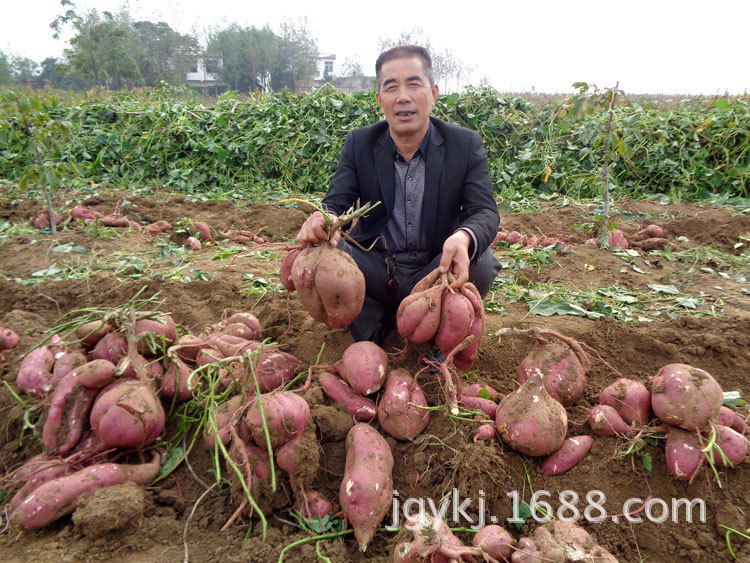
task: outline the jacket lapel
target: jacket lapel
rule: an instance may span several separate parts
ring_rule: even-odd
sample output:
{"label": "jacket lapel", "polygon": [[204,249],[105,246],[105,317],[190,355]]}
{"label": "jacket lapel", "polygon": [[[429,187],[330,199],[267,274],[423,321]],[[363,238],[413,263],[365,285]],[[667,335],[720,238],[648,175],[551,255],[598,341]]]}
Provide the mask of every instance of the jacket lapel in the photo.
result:
{"label": "jacket lapel", "polygon": [[374,154],[375,168],[381,193],[381,199],[387,211],[387,217],[391,217],[393,211],[395,195],[395,176],[393,159],[393,155],[388,142],[388,129],[386,128],[384,133],[380,136],[374,148]]}
{"label": "jacket lapel", "polygon": [[426,174],[425,179],[423,206],[423,218],[426,237],[429,247],[430,241],[434,241],[436,225],[438,202],[440,191],[439,183],[444,162],[445,153],[444,140],[438,128],[434,124],[431,128],[428,144],[425,165]]}

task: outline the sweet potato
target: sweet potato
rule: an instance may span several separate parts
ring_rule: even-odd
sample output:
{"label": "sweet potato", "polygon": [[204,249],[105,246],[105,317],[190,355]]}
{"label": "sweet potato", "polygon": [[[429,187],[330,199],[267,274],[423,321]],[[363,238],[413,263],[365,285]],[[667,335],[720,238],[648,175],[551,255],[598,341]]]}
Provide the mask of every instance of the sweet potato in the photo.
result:
{"label": "sweet potato", "polygon": [[496,431],[494,423],[487,423],[479,426],[473,438],[473,441],[476,442],[484,440],[490,440],[494,439]]}
{"label": "sweet potato", "polygon": [[364,553],[376,530],[391,505],[393,483],[392,479],[393,457],[389,446],[380,433],[366,423],[357,423],[348,432],[346,442],[346,455],[345,470],[339,493],[339,499],[343,511],[354,531],[360,550]]}
{"label": "sweet potato", "polygon": [[573,350],[565,344],[543,340],[537,340],[532,348],[524,358],[517,370],[517,379],[518,383],[524,383],[530,375],[539,371],[544,379],[544,385],[551,396],[566,406],[572,405],[582,394],[586,382],[585,368]]}
{"label": "sweet potato", "polygon": [[207,420],[203,435],[204,444],[210,449],[214,449],[217,437],[225,446],[229,444],[230,438],[230,426],[237,424],[239,410],[242,405],[243,397],[240,395],[234,395],[228,400],[217,406],[214,413],[216,425],[215,428],[210,418]]}
{"label": "sweet potato", "polygon": [[127,353],[127,340],[124,334],[117,332],[108,332],[99,340],[91,351],[86,355],[89,361],[100,359],[107,360],[115,364]]}
{"label": "sweet potato", "polygon": [[175,398],[179,401],[187,401],[193,397],[197,388],[199,381],[199,377],[194,377],[192,381],[193,388],[188,386],[190,375],[193,369],[178,357],[167,362],[167,368],[160,380],[159,395],[167,399],[171,399]]}
{"label": "sweet potato", "polygon": [[136,321],[134,327],[134,331],[138,344],[138,351],[141,353],[156,353],[168,347],[176,340],[177,336],[176,326],[172,317],[168,314],[160,314],[152,319],[141,319]]}
{"label": "sweet potato", "polygon": [[325,394],[335,403],[340,403],[346,410],[350,414],[358,421],[369,421],[373,419],[377,416],[377,411],[375,403],[370,399],[356,392],[345,382],[337,376],[329,372],[321,372],[316,376],[319,383]]}
{"label": "sweet potato", "polygon": [[320,448],[317,441],[314,429],[308,427],[303,434],[294,437],[278,448],[275,457],[278,466],[289,475],[291,485],[295,493],[295,497],[302,496],[305,490],[312,486],[319,468],[320,454]]}
{"label": "sweet potato", "polygon": [[512,563],[538,563],[542,561],[551,561],[562,563],[588,561],[600,563],[617,563],[617,559],[605,549],[597,544],[593,537],[588,534],[584,529],[574,523],[555,519],[548,523],[535,529],[532,537],[521,538],[511,558]]}
{"label": "sweet potato", "polygon": [[12,330],[4,327],[0,327],[0,352],[4,350],[8,350],[14,348],[18,343],[20,339],[19,335]]}
{"label": "sweet potato", "polygon": [[685,364],[674,363],[663,366],[651,380],[651,403],[655,415],[663,422],[689,430],[707,430],[711,420],[717,420],[723,400],[723,391],[714,378],[707,371]]}
{"label": "sweet potato", "polygon": [[343,380],[347,382],[352,389],[362,395],[369,395],[379,390],[385,381],[388,369],[388,357],[385,351],[375,343],[367,341],[361,341],[349,345],[344,352],[340,361],[335,364]]}
{"label": "sweet potato", "polygon": [[285,289],[289,292],[295,292],[295,286],[291,276],[292,266],[296,258],[303,249],[303,247],[295,247],[287,253],[282,261],[280,268],[280,280]]}
{"label": "sweet potato", "polygon": [[60,380],[52,393],[47,418],[43,428],[42,435],[44,450],[49,454],[63,454],[73,448],[80,439],[90,409],[99,390],[113,381],[116,373],[116,366],[107,360],[94,360],[77,368]]}
{"label": "sweet potato", "polygon": [[474,383],[472,384],[462,384],[460,387],[461,397],[465,396],[486,398],[495,402],[500,401],[504,396],[490,386],[482,383]]}
{"label": "sweet potato", "polygon": [[80,500],[100,489],[129,482],[139,485],[146,485],[158,475],[160,464],[160,456],[155,453],[151,462],[139,465],[125,465],[110,463],[102,463],[88,467],[69,475],[55,479],[40,486],[13,511],[10,520],[12,526],[26,530],[36,530],[75,510]]}
{"label": "sweet potato", "polygon": [[297,497],[295,501],[294,508],[299,511],[302,516],[306,519],[320,518],[333,513],[333,506],[331,502],[325,498],[322,494],[315,490],[308,490],[301,497]]}
{"label": "sweet potato", "polygon": [[567,432],[567,414],[563,406],[549,395],[545,387],[541,373],[533,373],[526,382],[513,392],[505,396],[498,406],[495,421],[498,432],[503,441],[515,449],[527,455],[538,456],[551,454],[562,446]]}
{"label": "sweet potato", "polygon": [[233,313],[229,318],[226,319],[226,324],[229,325],[238,323],[243,324],[249,329],[250,333],[248,340],[257,340],[261,337],[262,328],[260,322],[256,316],[250,313],[244,312]]}
{"label": "sweet potato", "polygon": [[96,320],[80,325],[75,332],[75,338],[79,341],[81,345],[87,349],[93,348],[105,335],[111,331],[113,327],[109,324],[101,320]]}
{"label": "sweet potato", "polygon": [[[307,401],[298,394],[287,391],[275,391],[261,396],[266,423],[270,438],[271,445],[273,449],[285,443],[292,438],[303,433],[310,417],[310,410]],[[252,402],[246,413],[244,420],[253,437],[256,444],[262,447],[266,445],[259,402],[256,397]]]}
{"label": "sweet potato", "polygon": [[716,440],[716,445],[724,455],[720,455],[714,449],[712,458],[715,466],[722,467],[730,466],[735,467],[743,462],[748,453],[748,441],[745,436],[734,430],[718,423],[715,427],[717,435]]}
{"label": "sweet potato", "polygon": [[496,391],[482,388],[479,384],[470,385],[460,385],[459,404],[470,409],[481,410],[485,415],[493,420],[495,419],[497,408],[497,404],[493,399],[478,396],[482,391],[489,396],[494,396],[499,398],[500,396]]}
{"label": "sweet potato", "polygon": [[632,246],[639,248],[644,251],[657,250],[667,248],[667,247],[673,250],[677,250],[677,245],[673,242],[665,238],[659,237],[651,237],[653,238],[648,238],[638,241],[633,241]]}
{"label": "sweet potato", "polygon": [[75,471],[74,467],[57,457],[52,457],[43,453],[35,456],[26,462],[20,467],[12,472],[10,476],[14,485],[12,489],[17,489],[10,502],[10,510],[17,508],[35,489],[47,482],[69,474]]}
{"label": "sweet potato", "polygon": [[106,444],[111,447],[128,448],[142,448],[154,442],[164,429],[165,415],[162,405],[150,384],[133,379],[118,380],[104,388],[96,399],[91,410],[90,421],[94,433]]}
{"label": "sweet potato", "polygon": [[582,436],[571,437],[566,439],[561,448],[548,457],[544,462],[542,466],[545,476],[550,476],[559,475],[567,471],[575,465],[584,457],[588,454],[593,443],[593,438],[588,435],[580,435]]}
{"label": "sweet potato", "polygon": [[188,250],[202,250],[202,245],[199,239],[192,236],[188,236],[185,240],[184,244]]}
{"label": "sweet potato", "polygon": [[71,217],[81,219],[87,223],[95,220],[102,216],[102,214],[94,209],[82,206],[75,206],[71,211]]}
{"label": "sweet potato", "polygon": [[382,429],[390,435],[400,440],[412,440],[422,432],[429,422],[429,412],[424,394],[415,379],[403,367],[389,371],[387,376],[384,391],[378,404],[378,419]]}
{"label": "sweet potato", "polygon": [[686,480],[691,484],[706,459],[706,454],[702,451],[703,447],[698,434],[669,425],[665,447],[667,470],[676,478]]}
{"label": "sweet potato", "polygon": [[480,293],[477,289],[471,282],[466,282],[462,288],[462,292],[471,304],[473,309],[474,317],[470,328],[468,334],[473,336],[474,340],[465,348],[458,352],[454,358],[454,364],[458,369],[465,370],[469,370],[477,356],[484,331],[485,317],[484,307]]}
{"label": "sweet potato", "polygon": [[433,339],[440,325],[443,287],[439,286],[434,286],[420,292],[415,292],[416,288],[400,303],[396,315],[398,332],[406,339],[415,343],[424,343]]}
{"label": "sweet potato", "polygon": [[434,337],[435,344],[443,353],[448,353],[466,338],[470,333],[475,316],[472,304],[461,290],[448,291],[443,292],[439,325]]}
{"label": "sweet potato", "polygon": [[144,233],[151,236],[155,236],[159,234],[171,231],[173,227],[168,221],[164,220],[159,220],[146,226],[142,229]]}
{"label": "sweet potato", "polygon": [[481,549],[482,552],[498,561],[509,561],[512,554],[515,541],[509,532],[499,525],[493,524],[486,526],[476,533],[472,539],[472,545]]}
{"label": "sweet potato", "polygon": [[[151,379],[157,381],[161,379],[164,374],[164,369],[161,363],[154,359],[147,359],[141,355],[136,353],[139,365],[145,366],[145,375]],[[139,378],[136,370],[131,363],[130,357],[126,355],[117,363],[117,372],[120,378]]]}
{"label": "sweet potato", "polygon": [[641,426],[647,424],[650,417],[651,405],[651,395],[644,384],[627,378],[620,378],[600,392],[599,404],[612,406],[626,423]]}
{"label": "sweet potato", "polygon": [[664,232],[663,228],[657,225],[651,224],[646,227],[640,230],[636,233],[630,238],[631,243],[636,242],[642,241],[649,238],[660,238],[664,236]]}
{"label": "sweet potato", "polygon": [[722,405],[718,419],[718,424],[729,427],[743,435],[748,433],[747,425],[744,419],[737,413],[728,407]]}
{"label": "sweet potato", "polygon": [[622,231],[618,229],[613,231],[609,233],[608,238],[608,242],[610,247],[616,247],[622,249],[628,249],[629,245],[628,241]]}
{"label": "sweet potato", "polygon": [[52,372],[55,361],[54,355],[48,346],[43,345],[27,354],[21,363],[16,379],[16,384],[20,390],[35,396],[42,396],[52,391],[57,380],[53,376]]}
{"label": "sweet potato", "polygon": [[65,352],[58,358],[56,360],[53,367],[53,375],[58,382],[63,377],[78,367],[86,363],[87,361],[85,355],[81,352],[77,351]]}
{"label": "sweet potato", "polygon": [[596,405],[591,410],[589,414],[589,425],[595,434],[608,436],[617,435],[624,435],[634,430],[634,428],[626,423],[614,408],[608,405]]}
{"label": "sweet potato", "polygon": [[393,551],[393,563],[450,563],[462,561],[475,561],[474,556],[480,557],[483,555],[481,548],[464,546],[461,542],[453,533],[445,521],[438,520],[423,511],[409,517],[405,525],[406,529],[413,533],[412,541],[399,543]]}
{"label": "sweet potato", "polygon": [[344,252],[333,247],[326,241],[317,246],[310,246],[301,251],[293,263],[291,277],[302,304],[315,321],[323,322],[329,328],[343,328],[349,325],[360,313],[364,302],[365,290],[364,276],[352,258]]}
{"label": "sweet potato", "polygon": [[264,347],[254,354],[251,360],[261,393],[266,393],[280,388],[292,380],[296,375],[302,363],[293,355],[273,347]]}

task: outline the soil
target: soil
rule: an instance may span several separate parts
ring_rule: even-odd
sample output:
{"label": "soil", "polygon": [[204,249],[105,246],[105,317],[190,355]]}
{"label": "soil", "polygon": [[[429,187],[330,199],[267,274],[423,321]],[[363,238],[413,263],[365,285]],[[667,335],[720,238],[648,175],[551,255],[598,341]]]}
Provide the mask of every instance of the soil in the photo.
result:
{"label": "soil", "polygon": [[[42,232],[10,237],[0,248],[0,324],[21,334],[21,343],[0,361],[0,374],[9,387],[0,389],[0,467],[7,473],[41,451],[40,440],[24,427],[24,410],[11,394],[21,359],[65,313],[88,308],[120,307],[144,287],[141,297],[156,296],[184,332],[196,333],[234,312],[251,312],[261,320],[264,338],[273,339],[302,362],[302,371],[315,362],[333,364],[352,341],[346,330],[327,330],[308,316],[295,295],[275,290],[280,261],[306,215],[295,208],[271,204],[238,206],[231,202],[192,202],[177,194],[156,192],[146,196],[104,191],[98,197],[81,200],[69,193],[69,201],[109,214],[116,209],[142,224],[188,217],[209,223],[215,232],[241,228],[265,238],[265,245],[250,244],[242,255],[219,255],[220,245],[205,244],[201,250],[170,254],[165,234],[159,240],[128,229],[99,231],[69,222],[53,237]],[[520,530],[504,521],[512,515],[511,497],[529,501],[533,491],[550,491],[546,499],[557,512],[564,490],[577,494],[582,525],[621,562],[694,562],[731,561],[724,526],[743,532],[750,526],[750,473],[745,465],[716,472],[703,468],[692,484],[672,478],[666,470],[663,442],[652,442],[635,455],[623,455],[626,440],[596,435],[590,454],[563,476],[543,477],[540,458],[525,457],[496,441],[473,443],[476,421],[451,421],[442,410],[435,410],[424,433],[411,443],[387,437],[395,458],[393,481],[400,498],[440,499],[455,488],[462,499],[474,498],[467,512],[476,517],[478,500],[516,536],[529,535],[538,524],[530,517]],[[500,327],[547,328],[582,342],[603,359],[592,363],[583,397],[569,410],[569,435],[588,434],[587,410],[598,402],[599,391],[621,376],[646,382],[665,363],[687,363],[712,373],[724,390],[750,397],[750,286],[735,275],[723,277],[721,262],[694,264],[637,251],[628,263],[620,254],[582,243],[589,237],[580,227],[591,220],[591,206],[569,204],[549,207],[540,213],[501,214],[504,229],[566,237],[568,244],[546,265],[503,270],[500,275],[518,284],[559,283],[581,291],[613,286],[652,295],[648,284],[675,285],[684,296],[703,299],[703,314],[670,314],[627,322],[603,318],[529,315],[528,303],[493,296],[478,359],[467,376],[506,394],[514,389],[516,368],[533,344],[527,337],[493,335]],[[146,489],[142,499],[127,486],[100,491],[76,511],[35,532],[7,529],[0,537],[0,558],[4,561],[276,561],[283,547],[307,537],[290,516],[292,486],[280,477],[281,508],[267,511],[267,538],[263,541],[258,518],[245,513],[224,532],[220,530],[238,508],[227,485],[205,492],[211,481],[212,457],[200,439],[187,458],[169,477]],[[661,226],[680,251],[708,245],[730,257],[748,251],[736,244],[750,233],[750,215],[719,207],[624,200],[615,202],[613,219],[628,236],[651,222]],[[306,395],[320,443],[320,468],[314,478],[314,486],[335,504],[346,460],[344,440],[352,420],[332,406],[314,383]],[[391,561],[396,533],[379,532],[363,555],[351,535],[317,544],[320,553],[335,561]],[[642,510],[643,523],[629,523],[622,515],[624,502],[633,497],[665,500],[671,517],[662,523],[650,522]],[[4,198],[0,203],[0,220],[22,224],[41,210],[39,202]],[[680,498],[705,500],[705,518],[694,509],[691,523],[681,512],[672,522],[672,500]],[[286,561],[316,561],[315,541],[287,550]],[[589,523],[582,513],[588,505],[587,494],[611,515],[602,523]],[[735,534],[730,543],[738,560],[750,561],[750,542]],[[57,282],[36,276],[54,263],[67,266],[69,274]],[[415,374],[423,367],[418,350],[411,350],[397,362]],[[429,371],[418,375],[433,405],[441,404]],[[404,347],[400,335],[392,333],[384,346],[390,353]],[[52,252],[67,243],[85,248],[86,254]],[[505,248],[495,248],[499,260],[509,261]],[[657,503],[651,514],[656,518],[663,511]],[[173,418],[163,436],[176,430]],[[645,454],[651,457],[651,469],[644,467]],[[471,534],[458,534],[469,543]]]}

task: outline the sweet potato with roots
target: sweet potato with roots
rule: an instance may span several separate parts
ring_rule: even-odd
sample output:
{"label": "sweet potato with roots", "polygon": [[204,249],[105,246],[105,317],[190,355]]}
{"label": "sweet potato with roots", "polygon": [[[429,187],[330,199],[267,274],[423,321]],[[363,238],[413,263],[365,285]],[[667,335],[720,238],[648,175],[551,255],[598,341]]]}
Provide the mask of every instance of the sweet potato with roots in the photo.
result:
{"label": "sweet potato with roots", "polygon": [[215,426],[210,417],[207,420],[203,433],[203,439],[204,443],[208,449],[213,449],[216,444],[216,439],[222,442],[225,446],[229,444],[231,437],[230,426],[238,424],[240,411],[244,398],[240,395],[234,395],[228,400],[222,403],[215,408],[214,412]]}
{"label": "sweet potato with roots", "polygon": [[413,534],[411,541],[405,541],[398,544],[395,548],[393,554],[393,563],[446,563],[464,561],[475,561],[474,556],[479,557],[483,556],[482,548],[465,546],[461,542],[453,533],[445,521],[439,520],[424,512],[409,516],[404,527]]}
{"label": "sweet potato with roots", "polygon": [[480,549],[483,553],[496,560],[505,562],[509,561],[514,550],[515,541],[511,534],[501,526],[495,524],[491,524],[486,526],[476,533],[472,539],[472,545]]}
{"label": "sweet potato with roots", "polygon": [[498,406],[495,421],[498,433],[504,442],[521,453],[532,456],[548,455],[558,450],[563,445],[567,431],[568,418],[564,407],[546,391],[541,373],[533,373],[526,382],[513,392],[505,396]]}
{"label": "sweet potato with roots", "polygon": [[90,361],[98,359],[107,360],[117,365],[120,359],[126,355],[128,348],[126,336],[120,332],[107,332],[96,344],[92,350],[87,355],[87,359]]}
{"label": "sweet potato with roots", "polygon": [[472,305],[474,316],[468,334],[474,336],[474,340],[464,349],[457,353],[454,359],[454,364],[458,369],[465,370],[470,370],[478,354],[484,330],[485,318],[485,314],[484,307],[481,296],[476,287],[471,282],[467,282],[462,289],[464,295]]}
{"label": "sweet potato with roots", "polygon": [[160,396],[170,399],[176,398],[179,401],[186,401],[192,398],[195,394],[199,380],[197,376],[192,379],[192,388],[188,385],[192,371],[191,367],[178,357],[168,361],[167,369],[159,379],[160,383],[158,391]]}
{"label": "sweet potato with roots", "polygon": [[720,386],[707,371],[685,364],[676,363],[663,366],[651,380],[651,405],[655,415],[663,422],[689,430],[706,430],[711,422],[718,419],[723,401],[723,392]]}
{"label": "sweet potato with roots", "polygon": [[169,347],[177,338],[176,326],[172,317],[168,314],[159,314],[152,318],[145,318],[136,320],[134,327],[134,331],[138,345],[138,351],[141,353],[150,353],[154,354]]}
{"label": "sweet potato with roots", "polygon": [[623,436],[638,429],[629,425],[624,421],[615,408],[608,405],[596,405],[590,410],[588,422],[590,427],[595,434],[608,436],[617,435]]}
{"label": "sweet potato with roots", "polygon": [[345,470],[339,493],[339,500],[344,514],[354,530],[359,547],[362,552],[366,550],[377,528],[391,505],[393,482],[392,478],[393,458],[389,445],[380,433],[366,423],[357,423],[349,430],[346,440],[346,455]]}
{"label": "sweet potato with roots", "polygon": [[25,530],[35,530],[43,527],[75,510],[80,500],[100,489],[129,482],[144,486],[153,480],[158,474],[160,466],[160,454],[154,454],[152,461],[138,465],[129,465],[109,463],[96,464],[66,476],[55,479],[40,486],[19,505],[12,513],[10,519],[11,526]]}
{"label": "sweet potato with roots", "polygon": [[566,439],[561,448],[548,457],[544,462],[542,466],[544,476],[550,476],[559,475],[569,470],[588,454],[593,443],[593,438],[588,435],[580,435],[582,436],[571,437]]}
{"label": "sweet potato with roots", "polygon": [[650,418],[651,404],[651,395],[647,387],[642,383],[626,378],[618,378],[615,382],[603,389],[600,394],[598,402],[602,405],[607,405],[614,408],[627,424],[641,426],[647,424]]}
{"label": "sweet potato with roots", "polygon": [[335,404],[341,404],[352,417],[358,421],[369,421],[374,419],[377,415],[377,409],[375,403],[370,399],[356,392],[344,381],[337,376],[324,370],[316,375],[317,380],[326,395]]}
{"label": "sweet potato with roots", "polygon": [[424,394],[415,379],[404,368],[398,368],[390,371],[386,379],[385,388],[377,407],[378,419],[382,429],[390,435],[399,440],[412,440],[422,432],[429,422],[429,412]]}
{"label": "sweet potato with roots", "polygon": [[332,503],[316,490],[307,490],[303,495],[296,497],[294,509],[298,510],[303,517],[308,520],[315,518],[322,518],[333,513],[333,507]]}
{"label": "sweet potato with roots", "polygon": [[335,365],[343,380],[347,382],[352,389],[362,395],[369,395],[379,390],[385,381],[388,370],[388,357],[385,351],[375,343],[367,341],[361,341],[349,345],[344,352],[341,359]]}
{"label": "sweet potato with roots", "polygon": [[720,450],[723,456],[714,449],[708,454],[712,463],[718,467],[735,467],[743,462],[747,455],[748,451],[748,441],[745,436],[731,428],[718,424],[714,425],[716,433],[715,447]]}
{"label": "sweet potato with roots", "polygon": [[103,443],[110,447],[127,448],[142,448],[154,442],[164,429],[165,415],[162,405],[150,384],[134,379],[118,380],[104,388],[94,402],[90,415],[90,422],[93,430]]}
{"label": "sweet potato with roots", "polygon": [[565,344],[543,340],[538,340],[522,361],[517,370],[517,381],[522,385],[532,373],[540,372],[544,379],[544,385],[551,396],[566,406],[570,406],[582,395],[586,380],[584,366],[571,348]]}
{"label": "sweet potato with roots", "polygon": [[364,302],[365,290],[364,276],[350,255],[332,246],[325,241],[316,246],[309,246],[299,253],[292,266],[291,280],[303,305],[313,319],[326,325],[329,329],[347,327],[360,313]]}

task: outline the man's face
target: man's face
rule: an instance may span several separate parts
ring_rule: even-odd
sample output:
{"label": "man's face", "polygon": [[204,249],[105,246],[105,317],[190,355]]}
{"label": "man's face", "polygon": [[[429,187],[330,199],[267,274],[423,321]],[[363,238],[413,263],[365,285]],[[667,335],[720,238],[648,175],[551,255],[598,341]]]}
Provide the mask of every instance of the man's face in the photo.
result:
{"label": "man's face", "polygon": [[376,94],[377,101],[383,111],[390,128],[392,137],[406,137],[417,136],[421,139],[427,131],[429,124],[429,116],[438,94],[438,88],[436,84],[431,86],[419,57],[410,57],[390,60],[382,65],[380,89]]}

